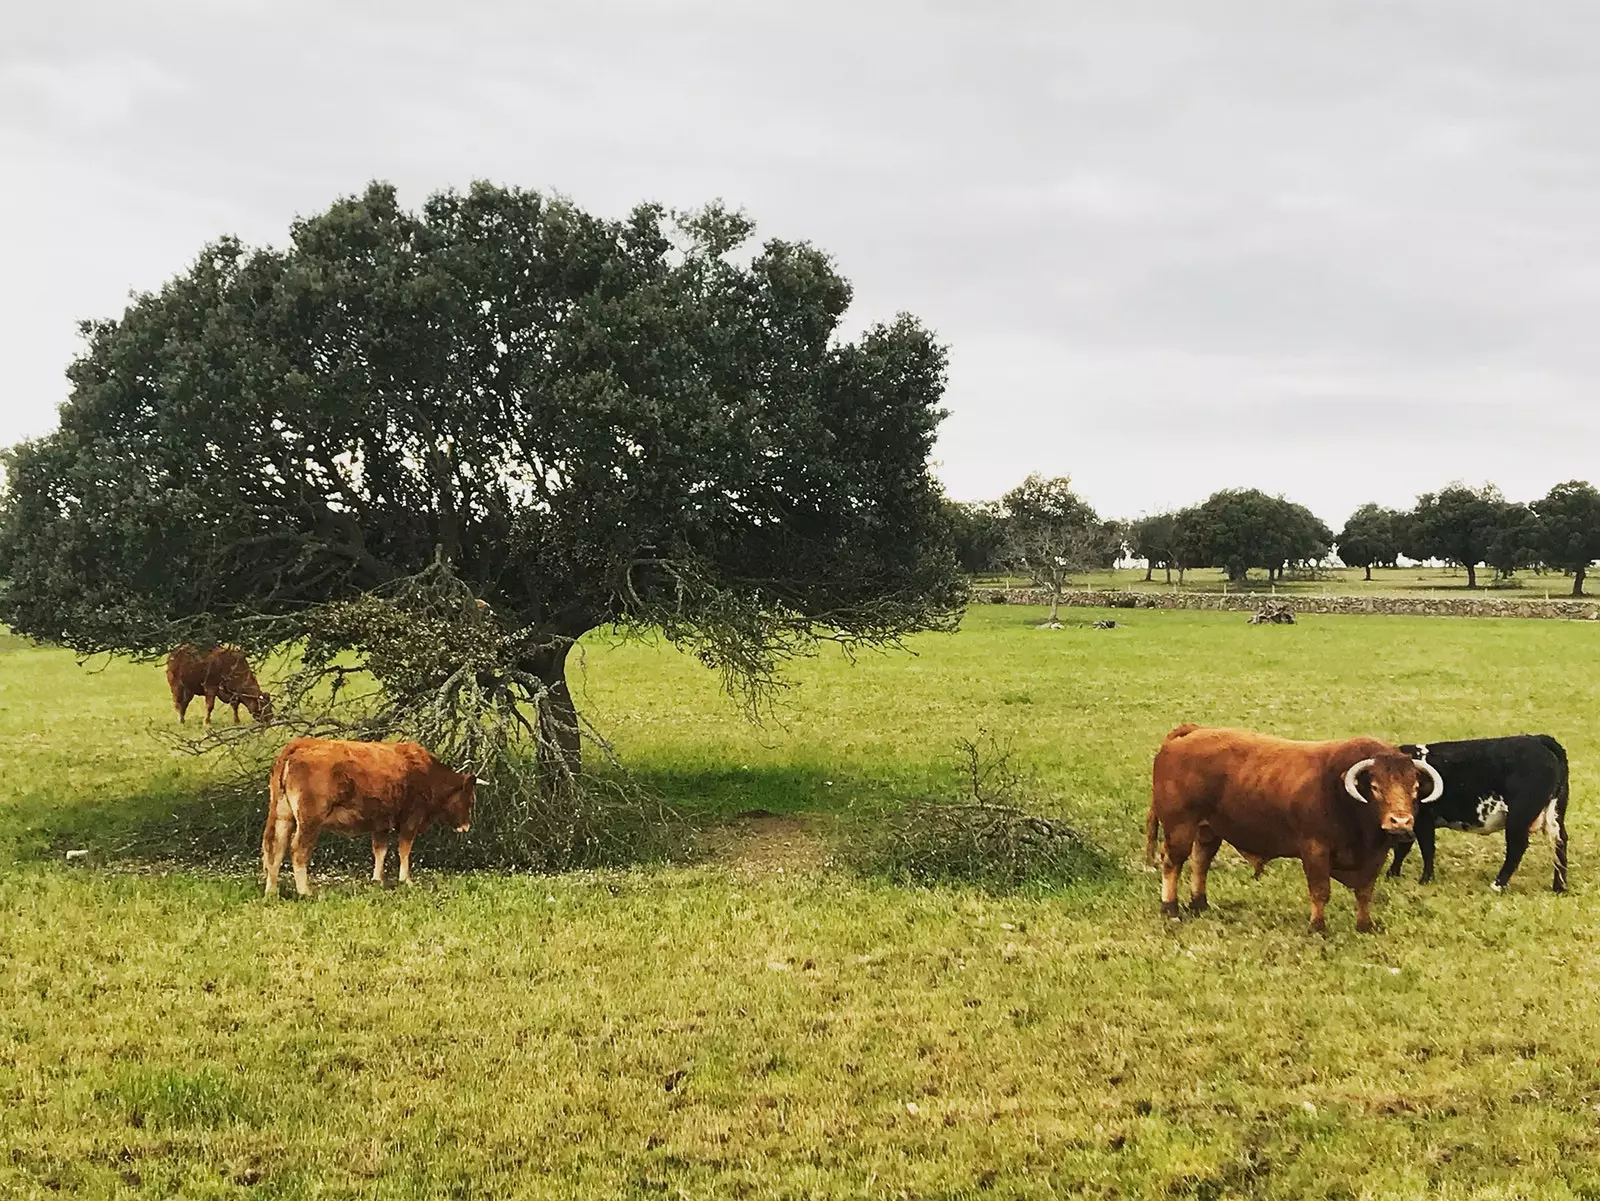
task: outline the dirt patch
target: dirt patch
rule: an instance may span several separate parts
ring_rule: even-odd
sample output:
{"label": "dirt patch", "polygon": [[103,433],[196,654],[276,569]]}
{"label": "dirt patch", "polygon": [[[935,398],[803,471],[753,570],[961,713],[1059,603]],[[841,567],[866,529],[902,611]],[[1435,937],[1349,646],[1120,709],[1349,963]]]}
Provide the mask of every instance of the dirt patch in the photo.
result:
{"label": "dirt patch", "polygon": [[831,860],[831,847],[819,831],[815,819],[802,815],[781,815],[762,810],[750,810],[706,834],[706,849],[710,857],[751,875],[809,874],[822,870]]}

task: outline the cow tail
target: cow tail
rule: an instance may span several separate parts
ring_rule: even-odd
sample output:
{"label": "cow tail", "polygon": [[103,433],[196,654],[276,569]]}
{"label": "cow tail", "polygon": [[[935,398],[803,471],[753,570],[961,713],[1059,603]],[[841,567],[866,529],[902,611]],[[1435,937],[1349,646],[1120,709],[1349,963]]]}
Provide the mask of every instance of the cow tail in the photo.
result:
{"label": "cow tail", "polygon": [[1145,861],[1147,865],[1154,865],[1157,841],[1160,829],[1160,825],[1153,802],[1148,813],[1145,826],[1146,832]]}

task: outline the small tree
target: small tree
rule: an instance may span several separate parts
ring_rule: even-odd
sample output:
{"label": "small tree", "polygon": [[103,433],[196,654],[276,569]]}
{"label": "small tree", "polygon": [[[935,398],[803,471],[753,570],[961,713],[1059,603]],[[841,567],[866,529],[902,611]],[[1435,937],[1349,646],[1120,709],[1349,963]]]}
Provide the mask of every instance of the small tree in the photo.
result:
{"label": "small tree", "polygon": [[1485,562],[1494,568],[1498,579],[1509,579],[1517,570],[1534,566],[1541,561],[1540,545],[1542,537],[1539,519],[1528,505],[1509,502],[1498,511],[1485,556]]}
{"label": "small tree", "polygon": [[1269,579],[1275,579],[1287,565],[1314,561],[1325,555],[1333,539],[1330,530],[1305,507],[1254,489],[1229,489],[1215,493],[1194,513],[1208,560],[1223,567],[1231,581],[1244,581],[1253,566],[1267,570]]}
{"label": "small tree", "polygon": [[1101,522],[1092,508],[1072,491],[1068,477],[1045,478],[1035,473],[1001,499],[1005,517],[1006,560],[1051,595],[1050,623],[1057,623],[1061,596],[1074,574],[1114,562],[1121,543],[1116,529]]}
{"label": "small tree", "polygon": [[1410,517],[1408,535],[1412,543],[1404,552],[1416,559],[1437,558],[1466,568],[1469,588],[1477,588],[1476,567],[1486,561],[1506,503],[1500,492],[1490,484],[1475,490],[1462,484],[1454,484],[1438,492],[1421,495]]}
{"label": "small tree", "polygon": [[1371,581],[1373,566],[1395,566],[1400,552],[1401,514],[1373,503],[1361,505],[1349,518],[1337,539],[1337,552],[1340,560],[1348,566],[1364,568],[1366,580]]}
{"label": "small tree", "polygon": [[1152,580],[1154,568],[1164,568],[1167,584],[1172,583],[1172,572],[1176,564],[1176,551],[1177,515],[1168,511],[1143,518],[1130,524],[1128,539],[1133,555],[1146,561],[1146,582]]}
{"label": "small tree", "polygon": [[1179,586],[1183,584],[1187,569],[1215,566],[1215,560],[1210,557],[1210,550],[1207,539],[1207,517],[1199,506],[1192,506],[1173,514],[1172,552],[1172,565],[1178,570]]}
{"label": "small tree", "polygon": [[1583,596],[1585,579],[1589,566],[1600,557],[1600,492],[1586,482],[1576,480],[1556,485],[1543,499],[1533,502],[1531,507],[1538,516],[1540,557],[1548,566],[1569,572],[1573,575],[1573,596]]}

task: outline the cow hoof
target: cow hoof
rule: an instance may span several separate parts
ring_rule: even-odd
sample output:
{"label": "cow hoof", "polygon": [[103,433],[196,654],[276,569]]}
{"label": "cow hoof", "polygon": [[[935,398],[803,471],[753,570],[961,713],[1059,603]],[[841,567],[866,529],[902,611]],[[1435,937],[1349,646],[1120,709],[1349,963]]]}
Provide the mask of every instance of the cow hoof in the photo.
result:
{"label": "cow hoof", "polygon": [[1177,900],[1162,902],[1161,909],[1163,915],[1176,920],[1180,917],[1180,909]]}
{"label": "cow hoof", "polygon": [[1362,921],[1358,921],[1356,925],[1357,932],[1364,934],[1374,933],[1378,931],[1378,925],[1373,921],[1369,919]]}
{"label": "cow hoof", "polygon": [[1424,873],[1419,879],[1419,883],[1425,885],[1433,883],[1433,875],[1430,873]]}
{"label": "cow hoof", "polygon": [[1196,914],[1204,913],[1210,908],[1206,895],[1201,895],[1192,898],[1189,905],[1190,912]]}
{"label": "cow hoof", "polygon": [[1497,881],[1492,883],[1490,887],[1492,892],[1496,894],[1502,894],[1505,890],[1505,885]]}
{"label": "cow hoof", "polygon": [[1326,937],[1326,928],[1324,919],[1316,919],[1311,922],[1309,928],[1309,933],[1315,935]]}
{"label": "cow hoof", "polygon": [[1387,878],[1392,879],[1397,879],[1401,878],[1401,871],[1399,867],[1395,866],[1388,870],[1387,874]]}

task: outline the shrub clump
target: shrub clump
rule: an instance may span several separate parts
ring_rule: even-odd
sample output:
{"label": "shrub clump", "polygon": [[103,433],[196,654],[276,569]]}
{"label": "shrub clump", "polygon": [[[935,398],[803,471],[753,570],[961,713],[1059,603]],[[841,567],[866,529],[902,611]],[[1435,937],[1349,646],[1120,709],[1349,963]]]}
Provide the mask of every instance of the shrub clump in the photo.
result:
{"label": "shrub clump", "polygon": [[1013,764],[1010,750],[997,747],[992,738],[980,733],[980,741],[959,740],[957,757],[961,794],[949,799],[915,799],[884,819],[858,859],[868,871],[908,885],[967,884],[998,892],[1062,885],[1106,875],[1111,860],[1086,835],[1060,819],[1038,813],[1028,803],[1031,785]]}

